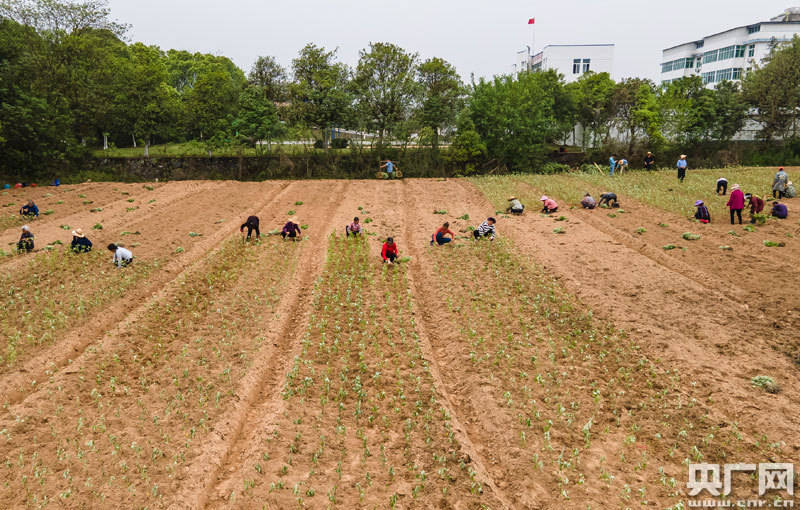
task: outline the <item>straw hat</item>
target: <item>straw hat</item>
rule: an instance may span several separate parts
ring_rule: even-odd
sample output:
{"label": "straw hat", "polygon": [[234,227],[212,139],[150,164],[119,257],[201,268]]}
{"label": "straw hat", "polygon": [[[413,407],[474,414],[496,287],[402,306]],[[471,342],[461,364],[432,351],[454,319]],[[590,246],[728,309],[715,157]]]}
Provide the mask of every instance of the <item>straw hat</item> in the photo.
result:
{"label": "straw hat", "polygon": [[298,217],[296,216],[292,216],[288,218],[288,221],[294,223],[298,224],[299,222]]}
{"label": "straw hat", "polygon": [[30,227],[27,225],[23,225],[21,228],[21,230],[25,231],[30,232]]}
{"label": "straw hat", "polygon": [[703,200],[697,200],[695,203],[695,207],[700,206],[704,204]]}
{"label": "straw hat", "polygon": [[734,184],[732,187],[733,190],[736,190],[740,188],[739,184]]}
{"label": "straw hat", "polygon": [[545,195],[543,195],[540,199],[540,201],[544,201],[548,200],[548,197]]}
{"label": "straw hat", "polygon": [[687,155],[683,154],[681,154],[680,157],[682,159],[687,157]]}
{"label": "straw hat", "polygon": [[512,196],[508,198],[508,201],[516,200],[517,198],[516,196]]}
{"label": "straw hat", "polygon": [[72,235],[76,237],[82,238],[86,236],[82,233],[82,229],[78,228],[78,229],[72,231]]}

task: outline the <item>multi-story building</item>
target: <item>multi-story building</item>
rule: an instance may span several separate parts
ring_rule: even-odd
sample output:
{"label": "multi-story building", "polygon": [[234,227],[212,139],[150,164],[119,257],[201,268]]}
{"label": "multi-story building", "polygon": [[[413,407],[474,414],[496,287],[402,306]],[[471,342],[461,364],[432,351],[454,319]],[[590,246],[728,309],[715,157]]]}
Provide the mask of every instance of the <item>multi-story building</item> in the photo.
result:
{"label": "multi-story building", "polygon": [[565,77],[566,82],[575,81],[584,74],[590,72],[600,73],[604,72],[611,73],[613,68],[614,44],[591,44],[587,45],[547,45],[538,53],[532,56],[526,55],[521,59],[520,71],[530,70],[535,71],[554,69]]}
{"label": "multi-story building", "polygon": [[707,87],[713,87],[719,82],[728,80],[736,81],[767,57],[774,46],[791,40],[796,34],[800,34],[800,8],[792,8],[768,21],[737,27],[663,50],[661,68],[661,83],[665,84],[684,77],[699,75]]}

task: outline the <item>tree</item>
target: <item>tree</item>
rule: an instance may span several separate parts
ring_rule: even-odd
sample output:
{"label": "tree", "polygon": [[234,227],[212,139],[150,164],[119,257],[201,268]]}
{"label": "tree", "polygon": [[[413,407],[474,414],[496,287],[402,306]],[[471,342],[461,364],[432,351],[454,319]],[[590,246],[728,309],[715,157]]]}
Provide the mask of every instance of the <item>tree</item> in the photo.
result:
{"label": "tree", "polygon": [[800,106],[800,38],[796,34],[789,45],[774,47],[764,66],[747,73],[743,81],[744,98],[755,110],[755,117],[761,124],[761,137],[766,141],[789,136],[796,136],[796,123],[797,111]]}
{"label": "tree", "polygon": [[285,134],[286,128],[278,117],[277,110],[273,102],[265,97],[261,88],[257,86],[251,85],[242,92],[239,99],[239,112],[233,123],[233,127],[237,132],[239,137],[244,139],[259,150],[258,142],[263,141],[269,142]]}
{"label": "tree", "polygon": [[474,173],[474,164],[480,159],[485,157],[488,151],[486,144],[482,142],[473,122],[468,114],[462,114],[459,118],[455,137],[445,156],[446,159],[456,164],[467,175]]}
{"label": "tree", "polygon": [[438,150],[438,145],[440,130],[452,124],[456,117],[463,93],[463,86],[457,72],[453,66],[441,58],[432,58],[419,65],[417,72],[417,82],[420,95],[420,103],[418,109],[418,115],[423,125],[431,129],[432,133],[432,146],[434,151]]}
{"label": "tree", "polygon": [[130,26],[111,19],[107,0],[85,0],[81,2],[50,0],[1,0],[0,5],[0,18],[6,18],[14,20],[20,24],[32,27],[39,33],[46,33],[55,40],[59,40],[65,35],[89,29],[109,31],[118,37],[123,37]]}
{"label": "tree", "polygon": [[240,89],[230,75],[222,69],[216,69],[199,76],[194,86],[186,95],[186,108],[190,133],[202,139],[213,136],[218,129],[219,123],[229,116],[235,116],[239,98]]}
{"label": "tree", "polygon": [[352,104],[352,98],[348,90],[349,69],[344,65],[336,62],[336,51],[328,51],[313,44],[307,44],[292,64],[294,79],[289,88],[292,105],[291,110],[292,118],[306,126],[320,130],[322,134],[323,146],[327,148],[330,128],[344,124],[349,117]]}
{"label": "tree", "polygon": [[366,112],[369,126],[377,132],[379,151],[383,144],[384,136],[392,131],[395,126],[408,118],[411,104],[415,96],[416,86],[415,78],[417,55],[408,53],[398,46],[388,43],[371,43],[368,51],[361,50],[353,82],[357,104]]}
{"label": "tree", "polygon": [[265,98],[274,102],[284,102],[288,97],[288,87],[286,71],[277,61],[273,56],[260,56],[253,65],[248,76],[248,82],[260,88]]}
{"label": "tree", "polygon": [[666,138],[681,144],[693,144],[710,139],[712,126],[716,121],[714,111],[713,98],[714,92],[706,88],[698,75],[671,82],[660,96],[660,107],[663,130]]}
{"label": "tree", "polygon": [[586,73],[569,87],[574,89],[574,96],[577,102],[577,119],[583,127],[583,135],[582,146],[587,147],[587,133],[592,135],[592,146],[596,145],[600,135],[604,135],[607,141],[609,132],[608,128],[612,115],[611,103],[614,91],[615,84],[608,73]]}
{"label": "tree", "polygon": [[745,121],[747,117],[748,107],[745,102],[738,83],[729,81],[724,81],[717,84],[713,98],[712,109],[713,109],[715,120],[711,127],[711,137],[716,141],[723,143],[729,142],[744,126]]}
{"label": "tree", "polygon": [[637,78],[628,78],[616,84],[611,99],[610,107],[614,125],[622,132],[627,135],[628,145],[628,153],[632,154],[635,146],[637,134],[646,133],[652,138],[658,138],[658,112],[655,89],[655,85],[649,80]]}

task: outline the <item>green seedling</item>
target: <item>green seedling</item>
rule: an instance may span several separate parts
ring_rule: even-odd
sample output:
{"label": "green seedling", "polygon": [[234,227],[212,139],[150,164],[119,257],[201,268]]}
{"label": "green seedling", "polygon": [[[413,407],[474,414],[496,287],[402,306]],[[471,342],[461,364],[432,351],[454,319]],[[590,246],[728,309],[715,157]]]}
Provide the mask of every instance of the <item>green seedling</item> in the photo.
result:
{"label": "green seedling", "polygon": [[564,234],[566,233],[564,228],[560,227],[559,227],[555,229],[554,228],[553,233],[558,234]]}
{"label": "green seedling", "polygon": [[135,199],[131,198],[132,199],[128,199],[127,202],[131,203],[135,202]]}
{"label": "green seedling", "polygon": [[464,220],[466,221],[470,219],[470,218],[469,214],[465,214],[461,216],[456,219]]}
{"label": "green seedling", "polygon": [[733,249],[732,247],[725,245],[723,245],[719,247],[719,248],[724,251],[732,251]]}
{"label": "green seedling", "polygon": [[646,228],[642,227],[640,227],[635,230],[635,233],[640,234],[640,235],[646,233]]}
{"label": "green seedling", "polygon": [[556,218],[555,217],[555,221],[566,221],[567,219],[568,218],[564,216],[560,216]]}
{"label": "green seedling", "polygon": [[60,227],[61,229],[66,230],[71,230],[72,227],[68,225],[64,224],[63,223]]}
{"label": "green seedling", "polygon": [[304,202],[302,201],[296,201],[295,204],[296,206],[300,206],[303,205]]}
{"label": "green seedling", "polygon": [[434,210],[434,214],[445,215],[449,212],[446,210]]}
{"label": "green seedling", "polygon": [[193,232],[189,232],[189,237],[199,237],[203,235],[204,234]]}
{"label": "green seedling", "polygon": [[769,247],[784,247],[786,243],[782,242],[776,242],[768,240],[764,240],[763,242],[764,246]]}
{"label": "green seedling", "polygon": [[758,375],[751,379],[753,386],[758,387],[763,389],[767,392],[773,394],[780,392],[780,386],[775,382],[773,378],[765,375]]}
{"label": "green seedling", "polygon": [[373,219],[368,217],[368,218],[365,219],[364,222],[366,224],[373,222]]}
{"label": "green seedling", "polygon": [[289,216],[293,216],[297,213],[296,212],[295,210],[292,210],[288,211],[287,215]]}
{"label": "green seedling", "polygon": [[101,230],[103,229],[103,225],[99,223],[97,223],[91,227],[95,230]]}
{"label": "green seedling", "polygon": [[690,232],[686,232],[682,234],[682,238],[685,240],[694,241],[694,240],[698,240],[702,237],[701,236],[700,234],[695,234]]}
{"label": "green seedling", "polygon": [[662,247],[664,248],[662,249],[667,250],[673,250],[677,247],[675,245],[669,244]]}
{"label": "green seedling", "polygon": [[54,213],[54,211],[52,210],[48,210],[41,213],[44,215],[50,215]]}
{"label": "green seedling", "polygon": [[143,188],[149,191],[153,191],[154,189],[154,187],[152,186],[146,185],[142,187],[145,187]]}
{"label": "green seedling", "polygon": [[618,216],[614,213],[610,213],[609,212],[608,217],[612,218],[616,218]]}
{"label": "green seedling", "polygon": [[744,230],[748,232],[756,232],[756,228],[752,225],[747,225],[743,227],[743,231]]}
{"label": "green seedling", "polygon": [[300,226],[302,230],[307,230],[309,227],[309,225],[305,224]]}
{"label": "green seedling", "polygon": [[156,202],[156,199],[152,199],[148,201],[148,204],[151,204]]}
{"label": "green seedling", "polygon": [[101,208],[93,208],[95,209],[91,209],[90,212],[94,213],[101,212],[104,210]]}
{"label": "green seedling", "polygon": [[736,237],[740,237],[739,234],[732,230],[727,233],[730,235]]}
{"label": "green seedling", "polygon": [[186,250],[182,247],[177,247],[175,251],[176,254],[184,253],[185,251]]}

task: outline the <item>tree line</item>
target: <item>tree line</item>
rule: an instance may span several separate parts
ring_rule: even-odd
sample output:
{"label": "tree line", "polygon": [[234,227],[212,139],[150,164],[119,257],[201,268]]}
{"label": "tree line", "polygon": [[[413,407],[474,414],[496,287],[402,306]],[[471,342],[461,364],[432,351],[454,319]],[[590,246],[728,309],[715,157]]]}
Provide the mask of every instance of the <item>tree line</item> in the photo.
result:
{"label": "tree line", "polygon": [[[151,144],[197,141],[211,154],[223,148],[254,146],[260,152],[263,142],[316,138],[323,149],[331,146],[331,131],[336,128],[368,133],[379,158],[387,140],[412,141],[431,150],[434,162],[467,174],[491,166],[529,172],[543,163],[554,146],[570,143],[588,149],[616,146],[629,153],[644,147],[665,151],[670,147],[728,143],[750,120],[756,121],[761,139],[769,143],[797,139],[796,125],[800,96],[800,39],[775,49],[767,61],[746,75],[741,83],[723,82],[708,90],[697,76],[660,86],[639,77],[615,81],[606,73],[589,73],[569,85],[554,70],[462,82],[457,70],[443,58],[423,58],[392,43],[376,42],[361,50],[354,68],[340,62],[336,51],[308,43],[285,69],[271,56],[259,57],[247,74],[226,57],[157,47],[125,40],[129,26],[112,19],[106,0],[0,0],[0,169],[0,174],[14,175],[66,168],[88,156],[95,147],[144,145],[146,154]],[[441,139],[448,141],[446,149],[440,150]]]}

